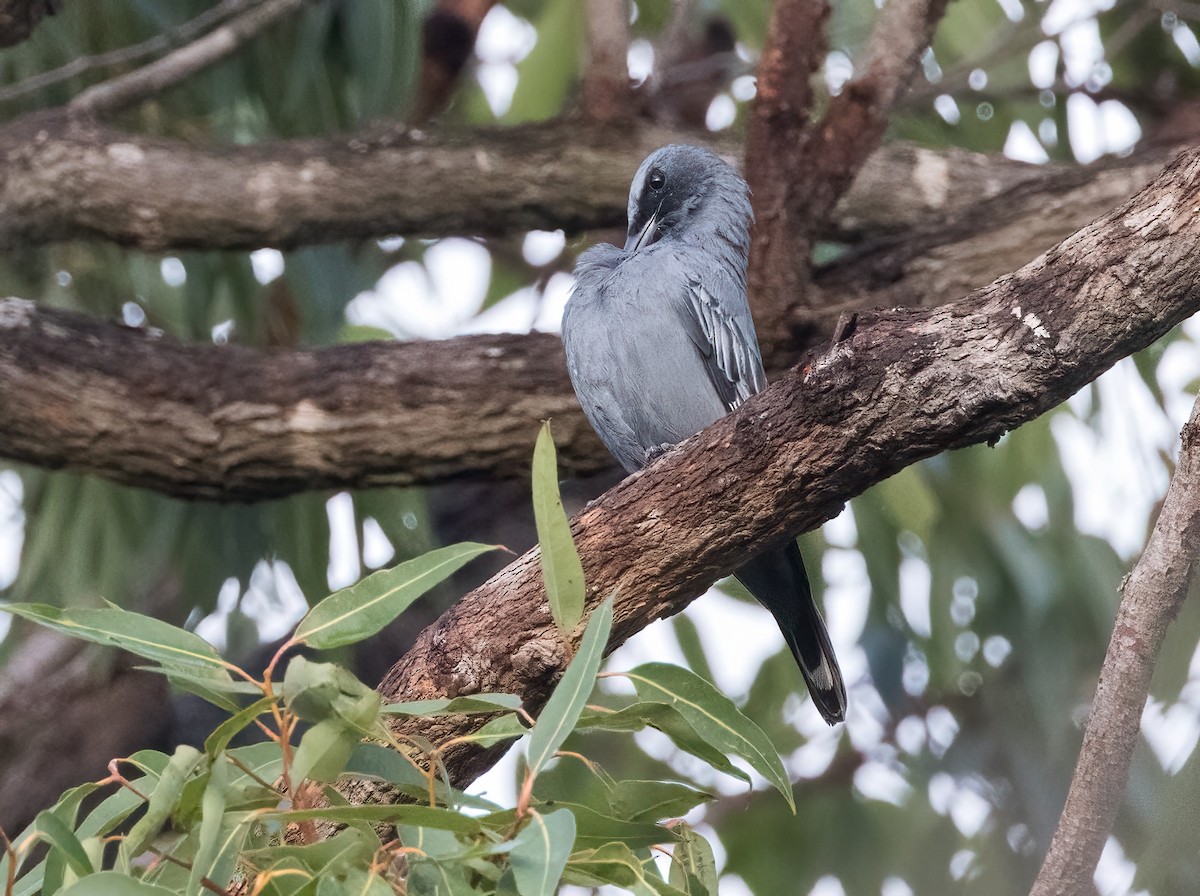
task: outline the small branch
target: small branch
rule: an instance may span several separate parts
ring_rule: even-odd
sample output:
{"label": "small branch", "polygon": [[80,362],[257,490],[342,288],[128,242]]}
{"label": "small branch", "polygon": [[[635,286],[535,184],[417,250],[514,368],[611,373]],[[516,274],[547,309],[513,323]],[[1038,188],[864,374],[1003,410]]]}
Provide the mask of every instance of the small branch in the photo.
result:
{"label": "small branch", "polygon": [[438,0],[423,25],[421,74],[413,110],[408,118],[413,125],[423,124],[441,112],[449,102],[473,51],[480,25],[497,0]]}
{"label": "small branch", "polygon": [[826,48],[824,30],[830,11],[828,0],[776,0],[758,72],[757,91],[749,117],[745,155],[746,177],[752,191],[756,225],[748,275],[748,285],[760,342],[768,353],[789,338],[787,311],[798,303],[803,304],[809,275],[810,227],[807,211],[795,200],[795,185],[800,171],[814,97],[811,82],[823,61]]}
{"label": "small branch", "polygon": [[603,124],[632,119],[634,111],[632,91],[628,73],[629,9],[626,0],[586,0],[587,31],[589,56],[581,91],[581,105],[584,116],[594,123]]}
{"label": "small branch", "polygon": [[79,57],[58,68],[32,76],[9,87],[0,88],[0,102],[12,101],[96,69],[131,64],[145,57],[165,52],[200,35],[219,22],[240,11],[258,0],[222,0],[222,2],[180,25],[139,43],[101,54]]}
{"label": "small branch", "polygon": [[920,56],[929,45],[935,28],[945,9],[947,0],[887,0],[880,12],[861,63],[861,73],[850,80],[832,101],[821,121],[815,128],[816,140],[812,150],[813,175],[806,198],[819,227],[849,186],[867,158],[881,143],[893,107],[910,83],[917,70]]}
{"label": "small branch", "polygon": [[13,46],[25,40],[44,17],[55,14],[59,8],[59,0],[0,0],[0,47]]}
{"label": "small branch", "polygon": [[[861,315],[855,332],[824,355],[792,369],[780,381],[610,491],[573,520],[573,534],[584,564],[590,607],[614,593],[619,594],[610,650],[657,618],[678,612],[713,581],[741,564],[748,550],[815,527],[840,512],[844,502],[906,466],[944,450],[989,441],[1051,409],[1121,358],[1152,343],[1200,308],[1200,258],[1193,250],[1200,233],[1200,149],[1181,155],[1149,189],[1014,273],[951,305],[923,312],[892,311]],[[547,610],[536,550],[524,555],[444,614],[386,676],[380,688],[387,700],[407,700],[490,691],[518,693],[531,713],[541,706],[570,655]],[[490,766],[499,751],[462,746],[444,756],[453,782],[460,787]],[[469,733],[471,723],[451,717],[394,722],[397,737],[416,729],[436,744]]]}
{"label": "small branch", "polygon": [[1092,892],[1095,869],[1126,790],[1132,755],[1138,742],[1140,723],[1156,662],[1168,628],[1178,614],[1194,580],[1200,555],[1200,398],[1182,432],[1181,454],[1157,521],[1144,552],[1123,585],[1121,601],[1068,797],[1048,854],[1031,891],[1031,896]]}
{"label": "small branch", "polygon": [[101,116],[115,112],[160,93],[229,56],[272,24],[299,10],[308,0],[263,0],[258,4],[193,42],[144,67],[88,88],[73,99],[66,108],[72,113]]}

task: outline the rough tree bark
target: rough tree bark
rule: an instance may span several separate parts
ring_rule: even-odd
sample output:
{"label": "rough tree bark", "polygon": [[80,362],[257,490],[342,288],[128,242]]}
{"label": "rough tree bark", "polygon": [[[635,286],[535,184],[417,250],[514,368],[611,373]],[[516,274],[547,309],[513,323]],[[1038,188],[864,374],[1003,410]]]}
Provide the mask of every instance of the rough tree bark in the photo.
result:
{"label": "rough tree bark", "polygon": [[[538,420],[554,417],[564,471],[576,475],[603,469],[611,462],[580,415],[568,384],[557,338],[542,334],[332,347],[310,351],[264,352],[240,346],[186,346],[160,334],[9,301],[0,304],[0,419],[0,455],[51,468],[68,467],[176,495],[246,501],[320,487],[429,483],[467,477],[509,478],[527,476],[529,437]],[[1006,165],[969,153],[934,153],[909,147],[890,147],[873,157],[842,204],[837,224],[845,239],[873,231],[876,237],[821,273],[817,281],[826,310],[823,329],[830,329],[839,312],[873,306],[935,306],[1001,275],[1125,198],[1159,171],[1157,159],[1106,169],[1049,172],[1032,166]],[[797,346],[783,346],[767,362],[780,370],[795,362]],[[895,222],[903,222],[904,236],[892,235]],[[136,438],[127,425],[137,419]],[[426,374],[440,370],[436,384]]]}
{"label": "rough tree bark", "polygon": [[[739,565],[748,550],[814,527],[838,513],[845,501],[912,462],[950,448],[988,441],[1050,409],[1118,360],[1151,343],[1200,308],[1200,214],[1200,150],[1184,154],[1139,196],[1012,274],[956,303],[925,311],[895,311],[864,315],[850,335],[720,421],[610,491],[573,521],[573,533],[584,561],[590,607],[614,591],[619,594],[611,649],[655,619],[677,612],[714,580]],[[386,699],[407,700],[494,690],[520,693],[536,712],[569,655],[569,647],[556,632],[545,604],[536,552],[529,552],[461,601],[425,632],[380,685]],[[462,785],[490,766],[497,752],[464,746],[446,755],[452,779]],[[420,724],[420,735],[437,743],[468,732],[460,718],[396,722],[399,734],[416,734],[405,725]]]}
{"label": "rough tree bark", "polygon": [[[341,138],[282,140],[251,146],[201,146],[120,132],[94,122],[48,113],[20,119],[0,128],[0,249],[80,238],[101,239],[146,250],[288,248],[313,243],[402,233],[415,236],[481,235],[561,228],[571,233],[603,227],[623,227],[629,179],[646,154],[665,143],[698,141],[695,132],[645,124],[618,133],[561,121],[508,129],[433,135],[398,127]],[[919,227],[951,212],[961,214],[1010,193],[1027,198],[1041,192],[1062,193],[1096,177],[1141,177],[1136,160],[1085,169],[1035,166],[958,150],[938,152],[891,145],[878,151],[842,202],[827,237],[853,240],[874,229],[892,232]],[[738,142],[708,135],[702,141],[727,157],[741,156]],[[1027,213],[1032,218],[1038,206],[1027,201]],[[1129,185],[1122,199],[1144,183]]]}

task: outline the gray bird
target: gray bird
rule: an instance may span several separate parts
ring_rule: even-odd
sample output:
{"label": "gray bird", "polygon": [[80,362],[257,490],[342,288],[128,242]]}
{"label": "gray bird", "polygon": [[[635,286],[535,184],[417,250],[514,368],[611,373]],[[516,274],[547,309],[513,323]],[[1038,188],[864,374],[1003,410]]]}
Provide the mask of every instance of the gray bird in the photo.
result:
{"label": "gray bird", "polygon": [[[765,375],[745,291],[751,213],[748,185],[735,171],[710,151],[690,145],[670,145],[651,153],[634,175],[628,203],[628,239],[623,249],[601,243],[580,255],[575,271],[576,285],[563,314],[562,333],[571,381],[587,418],[612,454],[628,473],[642,468],[666,448],[701,430],[765,387]],[[830,725],[845,718],[846,691],[823,619],[815,604],[795,539],[763,552],[736,571],[736,578],[773,614],[801,670],[817,708]]]}

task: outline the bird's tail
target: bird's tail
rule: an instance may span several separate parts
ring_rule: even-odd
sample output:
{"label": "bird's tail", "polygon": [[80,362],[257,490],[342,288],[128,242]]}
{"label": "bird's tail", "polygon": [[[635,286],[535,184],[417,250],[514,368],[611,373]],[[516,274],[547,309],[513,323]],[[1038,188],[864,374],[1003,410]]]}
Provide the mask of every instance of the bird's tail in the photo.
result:
{"label": "bird's tail", "polygon": [[844,720],[847,701],[842,675],[823,619],[814,601],[799,550],[794,540],[789,540],[784,547],[768,551],[754,558],[736,571],[735,575],[753,596],[773,614],[799,666],[813,700],[826,722],[831,725]]}

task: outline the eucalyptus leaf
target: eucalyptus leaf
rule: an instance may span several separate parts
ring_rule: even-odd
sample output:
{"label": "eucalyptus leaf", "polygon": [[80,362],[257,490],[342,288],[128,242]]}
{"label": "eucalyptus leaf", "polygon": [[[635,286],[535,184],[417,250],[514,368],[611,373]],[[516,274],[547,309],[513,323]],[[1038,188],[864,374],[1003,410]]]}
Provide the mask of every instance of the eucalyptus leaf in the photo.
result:
{"label": "eucalyptus leaf", "polygon": [[204,754],[189,746],[181,745],[176,750],[162,772],[149,797],[145,813],[132,828],[121,843],[121,853],[125,862],[131,861],[141,854],[162,829],[176,805],[191,774],[204,761]]}
{"label": "eucalyptus leaf", "polygon": [[539,557],[546,593],[553,618],[560,629],[566,633],[572,632],[582,619],[585,591],[582,565],[571,534],[569,522],[562,503],[559,487],[555,448],[549,422],[544,422],[535,445],[532,480],[534,513],[539,545]]}
{"label": "eucalyptus leaf", "polygon": [[528,751],[529,774],[535,775],[556,752],[574,728],[590,694],[604,654],[613,617],[612,597],[593,611],[578,649],[538,718],[532,733]]}
{"label": "eucalyptus leaf", "polygon": [[668,880],[671,885],[685,891],[691,896],[718,896],[718,879],[714,854],[711,845],[687,823],[682,822],[673,828],[679,839],[672,853],[672,861]]}
{"label": "eucalyptus leaf", "polygon": [[780,792],[794,813],[795,805],[790,783],[781,761],[769,739],[755,723],[739,711],[735,705],[711,684],[690,671],[677,666],[661,663],[646,663],[626,674],[643,700],[663,702],[675,708],[698,734],[718,750],[740,756]]}
{"label": "eucalyptus leaf", "polygon": [[346,588],[333,593],[314,606],[299,624],[293,636],[295,640],[317,649],[329,649],[358,642],[379,632],[424,593],[444,580],[472,559],[496,547],[486,545],[464,543],[435,550],[386,570],[379,571]]}
{"label": "eucalyptus leaf", "polygon": [[573,846],[575,837],[575,821],[570,809],[562,808],[544,815],[536,811],[531,812],[529,821],[513,841],[509,857],[510,865],[521,896],[553,896]]}
{"label": "eucalyptus leaf", "polygon": [[59,892],[59,896],[177,896],[172,890],[140,881],[128,875],[115,871],[103,871],[83,878]]}

